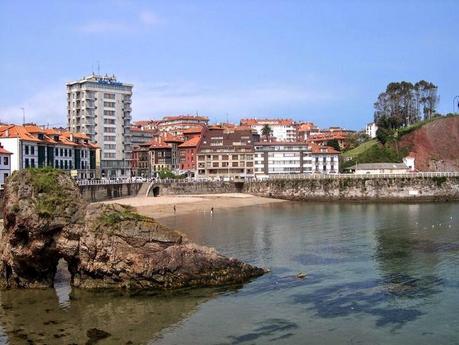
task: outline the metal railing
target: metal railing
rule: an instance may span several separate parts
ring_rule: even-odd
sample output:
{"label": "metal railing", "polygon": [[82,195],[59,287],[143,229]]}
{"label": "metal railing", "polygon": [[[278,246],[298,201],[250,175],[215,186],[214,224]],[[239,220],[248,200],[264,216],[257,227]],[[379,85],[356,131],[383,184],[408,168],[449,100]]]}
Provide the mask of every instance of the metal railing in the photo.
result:
{"label": "metal railing", "polygon": [[411,173],[389,173],[367,174],[279,174],[273,175],[263,178],[248,177],[243,179],[238,179],[234,178],[227,180],[220,180],[200,178],[194,178],[172,179],[168,178],[164,179],[157,178],[139,179],[134,178],[130,179],[124,179],[118,180],[114,179],[100,180],[77,180],[77,184],[81,186],[90,185],[128,184],[129,183],[150,183],[154,182],[160,184],[191,184],[208,183],[221,184],[227,182],[258,182],[270,180],[292,180],[311,179],[315,180],[332,179],[363,179],[400,178],[421,178],[444,177],[459,177],[459,172],[415,172]]}
{"label": "metal railing", "polygon": [[286,174],[272,175],[265,179],[267,180],[288,179],[288,180],[297,179],[363,179],[361,178],[369,179],[392,178],[421,178],[444,177],[459,177],[459,172],[415,172],[411,173],[388,173],[366,174]]}

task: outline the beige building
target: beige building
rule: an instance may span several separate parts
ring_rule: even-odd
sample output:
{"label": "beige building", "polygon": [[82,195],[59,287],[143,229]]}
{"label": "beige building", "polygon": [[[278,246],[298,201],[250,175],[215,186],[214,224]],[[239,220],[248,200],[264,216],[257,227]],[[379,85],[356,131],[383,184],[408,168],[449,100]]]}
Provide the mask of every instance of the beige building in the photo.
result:
{"label": "beige building", "polygon": [[197,154],[197,177],[217,179],[240,178],[247,178],[254,177],[254,154],[253,143],[255,139],[251,130],[242,131],[236,131],[232,133],[224,133],[223,128],[209,128],[203,135],[201,145]]}
{"label": "beige building", "polygon": [[96,143],[101,148],[101,158],[100,167],[102,177],[115,177],[130,176],[131,144],[130,128],[131,114],[131,98],[133,85],[118,82],[115,76],[104,76],[92,74],[80,80],[67,83],[67,107],[68,127],[71,132],[81,132],[87,134],[92,142]]}

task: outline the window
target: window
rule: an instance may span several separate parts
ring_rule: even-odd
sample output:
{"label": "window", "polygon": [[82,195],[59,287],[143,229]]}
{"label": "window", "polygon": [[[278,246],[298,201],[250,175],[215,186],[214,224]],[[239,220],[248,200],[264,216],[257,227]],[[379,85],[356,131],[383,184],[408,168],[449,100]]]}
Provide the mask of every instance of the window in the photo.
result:
{"label": "window", "polygon": [[[116,148],[116,144],[104,144],[104,149],[111,150],[115,150]],[[83,152],[82,153],[83,155]]]}
{"label": "window", "polygon": [[64,149],[64,156],[67,157],[67,149]]}
{"label": "window", "polygon": [[104,136],[104,141],[116,141],[116,137],[114,136]]}
{"label": "window", "polygon": [[238,162],[232,162],[232,167],[238,167]]}
{"label": "window", "polygon": [[63,166],[63,160],[60,160],[60,169],[63,169],[64,164]]}
{"label": "window", "polygon": [[64,163],[66,163],[64,165],[66,170],[67,168],[68,170],[68,162],[66,159]]}
{"label": "window", "polygon": [[55,168],[59,168],[59,161],[57,160],[55,160]]}
{"label": "window", "polygon": [[228,160],[229,159],[229,155],[222,155],[222,160]]}
{"label": "window", "polygon": [[[237,160],[238,159],[238,155],[232,155],[232,160]],[[233,164],[233,166],[234,166],[234,165]]]}
{"label": "window", "polygon": [[28,155],[29,153],[29,146],[27,145],[25,145],[25,154]]}
{"label": "window", "polygon": [[34,155],[35,153],[35,147],[33,146],[31,146],[31,155]]}
{"label": "window", "polygon": [[59,152],[57,148],[55,148],[55,156],[58,156],[58,152]]}
{"label": "window", "polygon": [[219,167],[219,163],[217,162],[213,162],[212,165],[212,167]]}
{"label": "window", "polygon": [[34,168],[35,166],[35,160],[33,157],[31,160],[31,167]]}
{"label": "window", "polygon": [[111,110],[104,110],[104,115],[109,116],[115,116],[115,111]]}
{"label": "window", "polygon": [[63,150],[61,147],[60,152],[60,156],[63,156]]}
{"label": "window", "polygon": [[104,124],[108,124],[115,125],[115,119],[104,119]]}
{"label": "window", "polygon": [[115,106],[115,102],[104,102],[104,107],[109,107],[114,108]]}
{"label": "window", "polygon": [[68,151],[69,157],[72,157],[72,151],[70,148]]}
{"label": "window", "polygon": [[115,133],[115,130],[117,129],[110,127],[104,127],[104,132],[107,133]]}
{"label": "window", "polygon": [[105,93],[104,94],[104,98],[109,99],[115,99],[115,94]]}
{"label": "window", "polygon": [[214,160],[218,160],[219,158],[219,156],[217,155],[213,155],[212,158]]}
{"label": "window", "polygon": [[27,157],[25,160],[25,167],[28,168],[29,166],[29,160]]}
{"label": "window", "polygon": [[3,162],[4,165],[8,165],[9,163],[8,158],[10,157],[4,157]]}

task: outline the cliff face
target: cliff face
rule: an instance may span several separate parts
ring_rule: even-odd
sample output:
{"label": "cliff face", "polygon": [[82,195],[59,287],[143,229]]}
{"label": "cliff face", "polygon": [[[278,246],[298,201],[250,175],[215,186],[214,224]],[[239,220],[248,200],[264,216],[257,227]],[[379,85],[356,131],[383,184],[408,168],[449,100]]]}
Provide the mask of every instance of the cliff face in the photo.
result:
{"label": "cliff face", "polygon": [[9,179],[6,188],[3,212],[4,216],[4,226],[0,243],[0,288],[17,288],[52,287],[58,259],[62,258],[67,261],[73,286],[88,288],[115,287],[172,289],[193,286],[211,286],[244,282],[249,278],[263,274],[263,270],[218,254],[215,250],[192,243],[182,234],[164,227],[153,219],[139,215],[129,207],[118,205],[88,205],[81,197],[78,189],[69,176],[59,171],[31,169],[17,172]]}
{"label": "cliff face", "polygon": [[412,153],[416,160],[416,169],[420,171],[459,171],[459,150],[458,146],[459,140],[459,116],[453,117],[441,118],[427,124],[400,138],[399,145],[401,149],[406,148],[408,152]]}

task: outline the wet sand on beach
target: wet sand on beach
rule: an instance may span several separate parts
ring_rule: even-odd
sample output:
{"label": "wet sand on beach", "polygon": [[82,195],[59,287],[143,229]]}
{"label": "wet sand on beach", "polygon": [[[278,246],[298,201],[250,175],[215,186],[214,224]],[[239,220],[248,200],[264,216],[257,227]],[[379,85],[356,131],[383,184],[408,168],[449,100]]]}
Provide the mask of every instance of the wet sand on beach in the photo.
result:
{"label": "wet sand on beach", "polygon": [[[156,218],[160,218],[191,213],[210,213],[212,208],[216,212],[220,209],[224,209],[284,202],[284,200],[275,199],[255,196],[247,194],[237,193],[227,193],[225,194],[180,195],[170,195],[155,197],[133,197],[117,199],[106,201],[103,203],[118,203],[135,207],[140,214]],[[174,211],[174,204],[176,210]]]}

